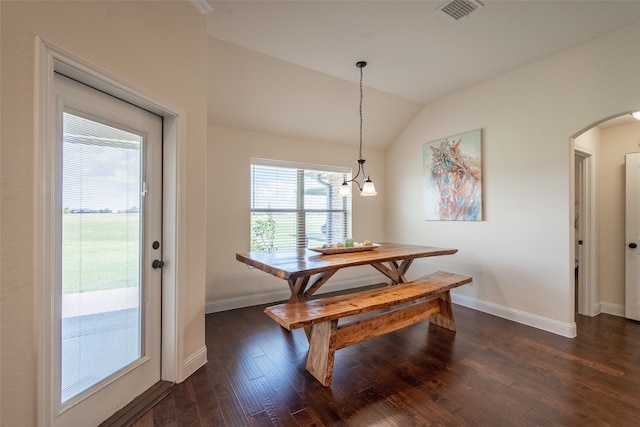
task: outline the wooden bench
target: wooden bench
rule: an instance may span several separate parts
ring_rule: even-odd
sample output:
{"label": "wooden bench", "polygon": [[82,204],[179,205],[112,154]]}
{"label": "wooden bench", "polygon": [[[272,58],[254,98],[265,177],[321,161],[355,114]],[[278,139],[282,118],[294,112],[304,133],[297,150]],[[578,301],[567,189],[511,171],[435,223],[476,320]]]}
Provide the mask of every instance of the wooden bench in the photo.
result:
{"label": "wooden bench", "polygon": [[[306,368],[323,386],[329,386],[332,381],[335,351],[370,338],[400,329],[426,319],[439,326],[455,331],[456,327],[451,306],[450,289],[472,282],[472,277],[439,271],[410,282],[354,293],[312,300],[280,304],[265,309],[265,313],[283,327],[289,330],[305,327],[310,329],[310,340]],[[365,320],[360,320],[338,326],[338,320],[345,317],[387,308],[411,302],[415,303],[394,310],[382,312]]]}

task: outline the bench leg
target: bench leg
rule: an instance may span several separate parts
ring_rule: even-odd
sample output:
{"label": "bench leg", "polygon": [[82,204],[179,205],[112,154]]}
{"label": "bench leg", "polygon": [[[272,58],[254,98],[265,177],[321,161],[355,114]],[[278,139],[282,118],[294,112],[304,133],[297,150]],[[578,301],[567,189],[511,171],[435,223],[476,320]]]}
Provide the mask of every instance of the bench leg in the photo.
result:
{"label": "bench leg", "polygon": [[449,290],[439,295],[440,305],[440,313],[433,316],[429,318],[429,322],[439,326],[450,330],[456,332],[456,327],[452,307],[450,294]]}
{"label": "bench leg", "polygon": [[338,319],[313,325],[312,329],[306,366],[307,371],[313,375],[317,380],[325,386],[330,386],[332,380],[336,347],[336,334],[338,326]]}

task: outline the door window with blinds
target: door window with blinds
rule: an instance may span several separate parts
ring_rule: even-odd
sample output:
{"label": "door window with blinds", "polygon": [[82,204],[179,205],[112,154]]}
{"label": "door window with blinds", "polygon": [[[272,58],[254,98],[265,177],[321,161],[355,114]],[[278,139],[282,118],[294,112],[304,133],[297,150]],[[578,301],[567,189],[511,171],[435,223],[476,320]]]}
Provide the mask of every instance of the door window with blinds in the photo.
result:
{"label": "door window with blinds", "polygon": [[258,159],[252,159],[251,168],[251,251],[262,251],[295,248],[320,247],[333,242],[344,241],[351,233],[351,198],[340,196],[339,191],[343,181],[351,178],[351,169]]}

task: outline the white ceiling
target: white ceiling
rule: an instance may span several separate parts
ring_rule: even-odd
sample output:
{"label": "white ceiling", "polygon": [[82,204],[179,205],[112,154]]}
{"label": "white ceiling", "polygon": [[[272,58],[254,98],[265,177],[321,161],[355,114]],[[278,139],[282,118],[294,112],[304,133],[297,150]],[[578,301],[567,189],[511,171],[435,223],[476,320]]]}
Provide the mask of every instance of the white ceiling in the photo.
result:
{"label": "white ceiling", "polygon": [[[582,0],[558,1],[484,1],[484,6],[459,21],[453,21],[435,11],[445,0],[387,1],[241,1],[209,1],[214,10],[207,15],[209,36],[218,48],[245,48],[242,52],[260,55],[261,61],[269,60],[284,72],[308,73],[308,84],[317,79],[335,89],[347,82],[357,83],[360,75],[354,63],[363,59],[369,63],[364,70],[364,86],[377,92],[377,102],[388,103],[392,98],[405,109],[400,116],[378,124],[375,117],[388,115],[392,112],[383,105],[367,105],[375,119],[365,117],[365,126],[380,127],[371,133],[378,134],[384,127],[392,127],[394,134],[372,142],[374,148],[384,150],[415,115],[423,105],[443,96],[570,47],[575,46],[640,20],[640,1]],[[232,87],[248,84],[259,73],[242,73],[243,82],[229,82],[231,69],[224,70],[225,65],[214,61],[214,73],[227,73],[227,81],[210,79],[209,105],[227,103],[233,95]],[[336,131],[335,135],[320,135],[317,130],[288,129],[287,120],[277,123],[278,119],[271,117],[271,126],[281,135],[340,143],[352,143],[353,133]],[[240,106],[234,112],[215,105],[211,109],[219,123],[245,127],[257,131],[271,131],[267,122],[254,122]],[[358,91],[350,92],[346,102],[356,96],[349,107],[357,113]],[[299,88],[291,88],[301,99],[288,99],[292,103],[305,100]],[[251,104],[258,110],[260,102],[245,98],[245,105]],[[306,100],[321,106],[323,101],[310,98]],[[281,82],[280,90],[287,92],[287,82]],[[371,101],[365,91],[365,105]],[[253,111],[251,116],[260,115],[260,111]],[[264,113],[271,107],[264,105]],[[303,120],[299,111],[296,116]],[[330,120],[324,128],[332,125]]]}

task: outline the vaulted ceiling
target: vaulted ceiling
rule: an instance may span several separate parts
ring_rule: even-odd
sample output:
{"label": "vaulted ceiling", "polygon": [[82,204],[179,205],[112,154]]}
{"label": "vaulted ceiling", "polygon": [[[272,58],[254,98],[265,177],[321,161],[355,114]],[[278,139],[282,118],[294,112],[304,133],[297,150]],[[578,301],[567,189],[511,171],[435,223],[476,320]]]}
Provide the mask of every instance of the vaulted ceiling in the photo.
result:
{"label": "vaulted ceiling", "polygon": [[361,59],[369,62],[364,71],[364,136],[369,148],[384,151],[425,104],[446,95],[631,24],[640,20],[640,1],[580,0],[559,1],[487,0],[468,16],[456,20],[436,11],[446,0],[384,1],[209,1],[205,3],[213,9],[206,14],[209,42],[209,122],[294,138],[358,146],[359,69],[354,64]]}

